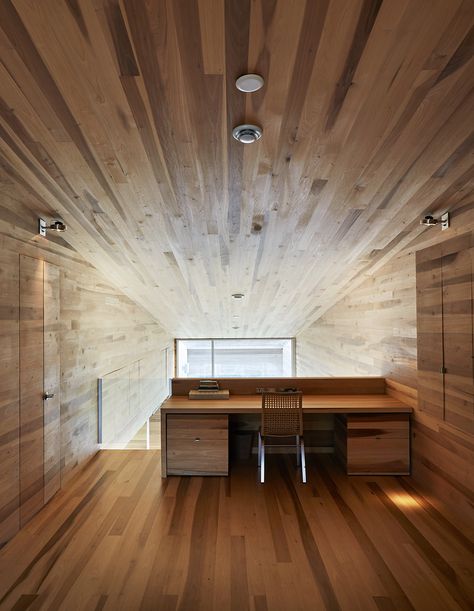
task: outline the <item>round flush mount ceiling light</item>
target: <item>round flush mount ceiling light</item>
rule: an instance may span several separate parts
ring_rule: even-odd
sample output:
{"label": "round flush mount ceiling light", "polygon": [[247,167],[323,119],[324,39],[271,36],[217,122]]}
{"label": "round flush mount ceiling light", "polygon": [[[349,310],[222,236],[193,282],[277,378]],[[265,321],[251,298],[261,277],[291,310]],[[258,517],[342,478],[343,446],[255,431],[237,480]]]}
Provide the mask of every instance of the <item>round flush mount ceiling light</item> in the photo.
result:
{"label": "round flush mount ceiling light", "polygon": [[264,84],[264,79],[260,75],[256,74],[246,74],[239,77],[236,81],[236,85],[237,89],[243,92],[248,93],[252,93],[262,88]]}
{"label": "round flush mount ceiling light", "polygon": [[232,134],[235,139],[244,144],[248,144],[253,143],[260,139],[262,135],[262,129],[257,126],[249,124],[242,124],[234,128]]}
{"label": "round flush mount ceiling light", "polygon": [[232,296],[234,299],[241,299],[245,296],[244,295],[243,293],[236,293],[232,294]]}

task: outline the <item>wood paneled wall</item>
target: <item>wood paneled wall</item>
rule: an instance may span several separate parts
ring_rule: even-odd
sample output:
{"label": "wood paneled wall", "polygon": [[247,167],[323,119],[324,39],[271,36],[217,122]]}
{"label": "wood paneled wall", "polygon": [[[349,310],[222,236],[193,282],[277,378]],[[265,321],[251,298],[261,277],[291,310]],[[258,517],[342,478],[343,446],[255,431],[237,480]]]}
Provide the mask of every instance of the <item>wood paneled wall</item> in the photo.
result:
{"label": "wood paneled wall", "polygon": [[[5,213],[0,199],[0,512],[0,545],[13,536],[20,526],[20,493],[24,499],[21,522],[25,522],[43,503],[43,482],[46,487],[44,494],[46,501],[54,492],[60,478],[63,483],[74,474],[77,466],[84,464],[98,449],[97,378],[172,345],[170,338],[149,315],[133,303],[87,263],[59,237],[40,238],[36,233],[36,218],[18,204],[18,218]],[[60,311],[46,307],[45,318],[47,339],[44,355],[60,350],[61,439],[50,435],[54,427],[48,427],[59,415],[53,404],[48,407],[44,422],[41,396],[43,389],[43,351],[35,348],[39,335],[43,336],[43,315],[37,313],[43,310],[43,276],[40,283],[33,267],[44,260],[53,265],[46,265],[45,304],[60,284]],[[166,392],[166,384],[162,383],[163,396],[156,396],[156,385],[144,385],[145,393],[154,394],[147,399],[158,406]],[[52,385],[59,372],[53,367],[45,367],[45,375]],[[28,443],[27,434],[39,427],[43,429],[32,444]],[[29,359],[19,367],[20,341]],[[24,486],[20,492],[20,472],[23,468]],[[20,445],[20,426],[25,434]],[[35,487],[35,482],[42,482],[41,491]],[[57,463],[60,448],[60,473]],[[24,460],[31,454],[31,464]],[[59,337],[56,331],[59,314]],[[165,375],[163,367],[157,375]]]}
{"label": "wood paneled wall", "polygon": [[[385,379],[380,377],[352,378],[340,379],[336,382],[332,378],[322,379],[307,378],[301,377],[297,380],[293,378],[226,378],[216,377],[220,388],[229,390],[230,394],[245,395],[257,394],[257,389],[263,389],[296,388],[306,394],[326,394],[330,395],[345,394],[379,394],[385,392]],[[171,395],[188,395],[189,391],[198,388],[200,378],[173,378],[171,384]]]}
{"label": "wood paneled wall", "polygon": [[417,384],[417,352],[415,252],[474,229],[474,204],[465,201],[452,211],[452,228],[441,233],[439,226],[428,229],[396,258],[368,278],[322,317],[319,321],[297,336],[297,373],[304,376],[315,375],[381,375],[393,380],[390,390],[415,407],[412,445],[412,475],[415,481],[435,502],[439,500],[448,505],[465,522],[474,520],[474,438],[449,424],[418,410],[416,398]]}

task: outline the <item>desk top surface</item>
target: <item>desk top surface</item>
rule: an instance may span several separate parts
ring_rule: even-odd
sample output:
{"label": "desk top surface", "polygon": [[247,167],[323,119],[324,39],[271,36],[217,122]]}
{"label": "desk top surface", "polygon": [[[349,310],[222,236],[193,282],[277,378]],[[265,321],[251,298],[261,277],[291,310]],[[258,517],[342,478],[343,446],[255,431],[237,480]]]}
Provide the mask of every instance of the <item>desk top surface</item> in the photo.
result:
{"label": "desk top surface", "polygon": [[[303,410],[307,413],[412,413],[413,409],[409,406],[395,398],[385,394],[347,395],[303,395]],[[165,413],[193,413],[200,414],[219,413],[224,414],[257,413],[261,412],[261,395],[231,395],[228,400],[190,400],[184,396],[173,396],[164,401],[160,410]]]}

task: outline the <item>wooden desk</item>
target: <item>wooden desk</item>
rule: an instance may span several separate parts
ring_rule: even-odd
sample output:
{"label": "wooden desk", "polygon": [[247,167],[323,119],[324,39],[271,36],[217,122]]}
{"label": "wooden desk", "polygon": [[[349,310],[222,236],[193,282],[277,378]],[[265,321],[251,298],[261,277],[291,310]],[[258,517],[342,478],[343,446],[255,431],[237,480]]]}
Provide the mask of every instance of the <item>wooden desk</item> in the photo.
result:
{"label": "wooden desk", "polygon": [[[348,474],[375,473],[409,474],[409,422],[412,408],[387,394],[353,394],[334,395],[303,395],[303,409],[305,413],[336,414],[335,449],[338,458],[345,464]],[[173,396],[164,402],[161,408],[162,476],[173,475],[226,475],[228,471],[228,416],[234,414],[259,414],[261,410],[261,395],[232,395],[228,400],[192,401],[183,396]]]}

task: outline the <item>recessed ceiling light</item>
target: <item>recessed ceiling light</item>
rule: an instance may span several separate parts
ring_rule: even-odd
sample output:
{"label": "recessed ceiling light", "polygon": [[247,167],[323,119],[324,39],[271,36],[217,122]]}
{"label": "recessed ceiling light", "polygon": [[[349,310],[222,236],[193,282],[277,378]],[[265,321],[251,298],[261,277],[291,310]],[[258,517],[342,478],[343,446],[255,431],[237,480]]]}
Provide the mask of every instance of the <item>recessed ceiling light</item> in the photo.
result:
{"label": "recessed ceiling light", "polygon": [[249,124],[242,124],[234,128],[232,134],[235,139],[244,144],[248,144],[253,143],[260,139],[262,135],[262,129],[257,126]]}
{"label": "recessed ceiling light", "polygon": [[234,299],[242,299],[245,295],[242,293],[236,293],[232,294],[232,296]]}
{"label": "recessed ceiling light", "polygon": [[247,93],[251,93],[257,91],[263,87],[264,83],[264,79],[260,75],[256,74],[245,74],[236,79],[236,87],[241,91]]}
{"label": "recessed ceiling light", "polygon": [[237,326],[234,326],[231,328],[235,329],[239,329],[241,327]]}

